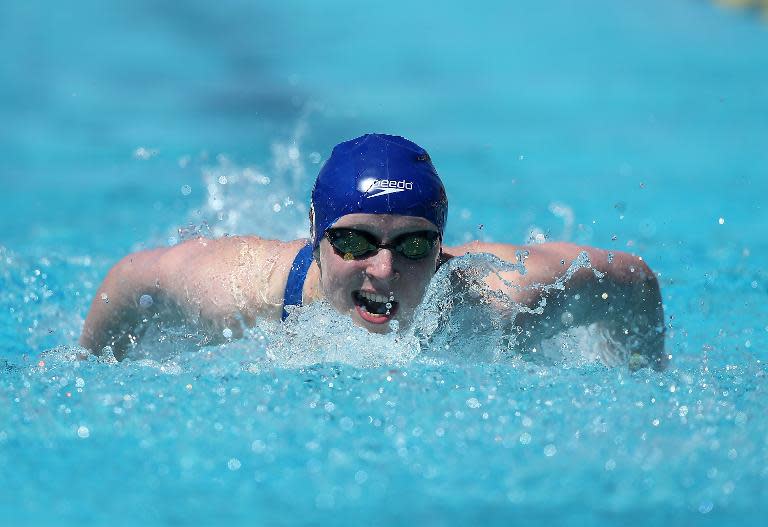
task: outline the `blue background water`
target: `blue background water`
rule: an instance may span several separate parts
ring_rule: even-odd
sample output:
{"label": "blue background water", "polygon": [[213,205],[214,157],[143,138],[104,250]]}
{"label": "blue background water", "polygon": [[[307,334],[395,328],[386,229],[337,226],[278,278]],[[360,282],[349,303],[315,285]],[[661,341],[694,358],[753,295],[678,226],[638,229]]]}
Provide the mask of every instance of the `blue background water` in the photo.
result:
{"label": "blue background water", "polygon": [[[768,503],[768,432],[765,355],[768,327],[765,230],[768,150],[768,26],[749,13],[724,10],[706,2],[492,2],[483,5],[337,2],[332,3],[172,2],[78,0],[60,8],[37,1],[4,5],[0,25],[0,156],[0,176],[7,193],[0,219],[0,462],[0,524],[68,524],[350,523],[505,523],[527,519],[597,523],[666,521],[757,524]],[[635,373],[576,363],[552,367],[472,360],[484,350],[469,343],[465,357],[407,359],[387,341],[378,342],[379,361],[359,361],[360,337],[349,329],[339,330],[351,343],[316,366],[284,365],[265,356],[274,328],[255,333],[245,341],[157,360],[112,364],[68,360],[94,291],[110,266],[129,250],[175,242],[180,226],[209,224],[213,233],[246,232],[288,238],[306,231],[306,203],[314,171],[336,142],[371,130],[406,135],[428,148],[449,190],[449,244],[475,238],[520,243],[540,236],[639,252],[661,276],[672,368],[664,374]],[[311,364],[313,351],[296,342],[287,348]]]}

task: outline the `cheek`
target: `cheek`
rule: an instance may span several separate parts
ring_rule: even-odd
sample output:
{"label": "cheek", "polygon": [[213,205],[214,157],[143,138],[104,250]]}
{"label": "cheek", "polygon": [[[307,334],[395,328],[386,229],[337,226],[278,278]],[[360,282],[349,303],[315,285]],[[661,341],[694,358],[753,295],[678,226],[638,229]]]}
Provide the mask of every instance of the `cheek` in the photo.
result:
{"label": "cheek", "polygon": [[404,274],[410,278],[404,291],[407,296],[416,298],[420,300],[429,283],[434,275],[434,263],[431,262],[427,263],[422,263],[410,266]]}
{"label": "cheek", "polygon": [[362,271],[351,265],[345,262],[334,263],[328,265],[324,265],[321,275],[321,283],[324,296],[335,305],[351,303],[350,291],[359,287],[359,281],[354,278],[362,276]]}

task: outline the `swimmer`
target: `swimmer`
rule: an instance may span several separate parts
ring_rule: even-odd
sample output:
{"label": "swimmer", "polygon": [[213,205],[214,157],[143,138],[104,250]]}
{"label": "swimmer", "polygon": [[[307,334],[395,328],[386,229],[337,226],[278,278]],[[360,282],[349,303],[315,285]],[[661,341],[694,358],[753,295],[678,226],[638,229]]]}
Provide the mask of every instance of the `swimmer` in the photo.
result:
{"label": "swimmer", "polygon": [[[390,332],[390,321],[396,320],[401,327],[408,326],[437,268],[452,258],[474,253],[488,253],[506,261],[517,262],[520,254],[526,254],[525,273],[505,272],[485,278],[485,286],[538,313],[517,312],[509,322],[521,352],[535,351],[540,342],[572,326],[596,325],[610,336],[610,340],[630,352],[629,366],[633,369],[648,366],[661,371],[665,366],[663,310],[657,278],[640,257],[562,242],[524,246],[476,241],[452,248],[442,244],[448,204],[445,189],[425,149],[399,136],[369,134],[337,145],[317,176],[310,202],[310,239],[284,242],[249,236],[189,240],[175,246],[138,252],[125,257],[112,268],[99,288],[86,319],[79,343],[98,355],[108,345],[119,360],[139,341],[148,324],[194,327],[205,345],[240,336],[261,317],[284,320],[288,315],[286,308],[323,300],[372,333]],[[570,264],[585,252],[593,269],[581,268],[564,282],[564,289],[540,287],[564,279]]]}

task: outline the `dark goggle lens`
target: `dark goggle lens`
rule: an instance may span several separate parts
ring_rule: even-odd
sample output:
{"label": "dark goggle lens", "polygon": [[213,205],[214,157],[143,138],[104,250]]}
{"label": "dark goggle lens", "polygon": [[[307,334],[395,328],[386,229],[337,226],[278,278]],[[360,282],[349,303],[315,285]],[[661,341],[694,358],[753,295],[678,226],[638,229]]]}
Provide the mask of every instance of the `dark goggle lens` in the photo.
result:
{"label": "dark goggle lens", "polygon": [[350,230],[339,230],[337,231],[329,231],[329,240],[333,247],[346,256],[348,254],[355,258],[361,257],[378,249],[368,239],[358,232]]}
{"label": "dark goggle lens", "polygon": [[435,242],[439,236],[438,233],[429,231],[406,234],[395,240],[393,244],[379,244],[369,235],[355,230],[345,229],[333,229],[326,232],[332,246],[346,258],[360,258],[375,252],[380,248],[392,248],[407,258],[417,260],[427,256],[433,247]]}
{"label": "dark goggle lens", "polygon": [[430,239],[426,236],[422,234],[416,234],[405,237],[396,247],[396,250],[404,256],[410,259],[420,259],[426,257],[433,247],[434,239]]}

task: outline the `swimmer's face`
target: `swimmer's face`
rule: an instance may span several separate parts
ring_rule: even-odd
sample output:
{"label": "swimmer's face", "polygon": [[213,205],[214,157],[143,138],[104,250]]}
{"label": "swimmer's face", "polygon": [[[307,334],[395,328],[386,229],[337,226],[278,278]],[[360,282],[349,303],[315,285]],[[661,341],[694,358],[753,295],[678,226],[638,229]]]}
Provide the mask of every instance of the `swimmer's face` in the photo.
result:
{"label": "swimmer's face", "polygon": [[[327,235],[320,243],[319,258],[321,273],[321,286],[324,297],[341,313],[349,314],[355,323],[373,332],[382,333],[389,331],[389,322],[395,318],[403,327],[409,324],[436,269],[440,251],[440,239],[428,245],[423,258],[413,259],[393,248],[384,248],[355,259],[351,253],[342,253],[330,243]],[[396,243],[407,254],[426,238],[412,239],[408,235],[437,233],[436,225],[421,217],[375,214],[350,214],[343,217],[333,225],[333,229],[350,229],[368,234],[369,238],[381,244]]]}

